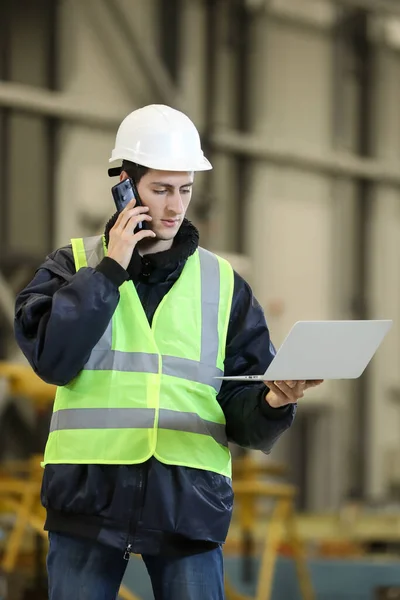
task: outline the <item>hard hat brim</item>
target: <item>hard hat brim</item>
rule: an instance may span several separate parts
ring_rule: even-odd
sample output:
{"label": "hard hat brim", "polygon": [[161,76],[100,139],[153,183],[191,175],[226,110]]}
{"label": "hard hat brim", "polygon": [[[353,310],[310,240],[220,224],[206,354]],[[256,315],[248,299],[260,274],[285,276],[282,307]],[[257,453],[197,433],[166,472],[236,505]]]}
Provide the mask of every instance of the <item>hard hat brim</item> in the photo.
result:
{"label": "hard hat brim", "polygon": [[[210,170],[213,168],[211,164],[204,155],[194,162],[182,160],[182,161],[174,159],[170,161],[163,159],[158,161],[153,159],[147,160],[146,158],[134,156],[128,153],[114,153],[109,160],[109,164],[118,161],[127,160],[148,168],[152,169],[165,171],[188,172],[195,171],[193,172]],[[118,175],[122,171],[116,172],[117,167],[109,169],[109,175],[114,176]],[[111,170],[112,175],[110,173]]]}
{"label": "hard hat brim", "polygon": [[122,166],[118,167],[112,167],[108,169],[108,173],[109,177],[115,177],[120,175],[122,171]]}

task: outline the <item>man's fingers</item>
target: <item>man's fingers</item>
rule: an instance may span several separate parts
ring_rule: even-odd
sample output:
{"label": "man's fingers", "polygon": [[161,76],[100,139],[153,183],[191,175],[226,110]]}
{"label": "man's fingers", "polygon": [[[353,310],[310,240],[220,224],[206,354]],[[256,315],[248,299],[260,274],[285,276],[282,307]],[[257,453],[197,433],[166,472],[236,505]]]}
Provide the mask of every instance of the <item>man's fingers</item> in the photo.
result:
{"label": "man's fingers", "polygon": [[308,380],[310,381],[306,381],[306,385],[305,388],[306,390],[317,386],[322,384],[325,381],[323,380]]}
{"label": "man's fingers", "polygon": [[288,403],[288,399],[286,395],[282,392],[276,384],[275,382],[268,382],[267,384],[269,389],[276,395],[283,404]]}
{"label": "man's fingers", "polygon": [[133,214],[129,219],[126,224],[124,231],[125,231],[131,234],[135,229],[137,225],[141,222],[146,221],[150,222],[152,219],[151,215],[140,213],[142,214]]}
{"label": "man's fingers", "polygon": [[144,229],[135,234],[135,237],[138,243],[140,241],[143,239],[148,238],[154,238],[157,236],[156,235],[153,231],[145,229]]}
{"label": "man's fingers", "polygon": [[275,384],[287,397],[291,396],[292,392],[292,388],[289,386],[287,382],[283,381],[276,381]]}
{"label": "man's fingers", "polygon": [[[291,402],[295,402],[298,399],[303,396],[304,385],[300,390],[299,384],[295,382],[290,382],[280,381],[275,383],[276,385],[282,392]],[[293,388],[288,384],[294,383]]]}
{"label": "man's fingers", "polygon": [[133,198],[125,207],[119,214],[115,224],[115,226],[118,226],[123,218],[125,213],[131,209],[135,207],[136,203],[136,198]]}
{"label": "man's fingers", "polygon": [[114,227],[122,232],[126,228],[132,217],[137,217],[140,215],[147,214],[150,208],[143,206],[135,206],[137,207],[132,207],[127,210],[125,209],[121,212],[117,221]]}
{"label": "man's fingers", "polygon": [[304,397],[304,394],[306,383],[305,381],[297,381],[293,390],[294,395],[296,399],[300,399],[300,398]]}
{"label": "man's fingers", "polygon": [[284,401],[287,403],[296,403],[300,398],[304,397],[304,393],[307,389],[315,387],[323,383],[323,380],[310,380],[306,381],[266,381],[264,382],[269,389],[274,392],[279,399]]}

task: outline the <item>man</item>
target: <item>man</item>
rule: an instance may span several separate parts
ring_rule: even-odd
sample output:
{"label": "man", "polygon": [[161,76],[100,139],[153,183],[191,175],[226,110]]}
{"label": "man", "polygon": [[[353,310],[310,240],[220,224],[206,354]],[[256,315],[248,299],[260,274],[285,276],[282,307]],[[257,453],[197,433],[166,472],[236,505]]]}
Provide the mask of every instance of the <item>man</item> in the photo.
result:
{"label": "man", "polygon": [[[198,230],[184,217],[192,195],[194,172],[212,168],[202,152],[197,129],[185,115],[166,106],[151,105],[133,112],[120,124],[111,160],[123,165],[109,170],[109,174],[134,180],[143,206],[136,206],[134,201],[107,223],[103,238],[78,239],[50,255],[30,283],[17,297],[15,328],[17,341],[37,374],[58,387],[45,455],[42,501],[47,511],[45,529],[49,531],[48,575],[51,600],[108,600],[115,599],[131,553],[142,554],[157,600],[220,600],[224,598],[222,550],[232,513],[231,463],[228,442],[268,453],[281,434],[292,424],[296,402],[311,384],[286,382],[264,384],[217,380],[218,375],[257,374],[264,371],[274,356],[264,315],[248,284],[222,259],[198,247]],[[150,227],[134,233],[138,222],[147,222]]]}

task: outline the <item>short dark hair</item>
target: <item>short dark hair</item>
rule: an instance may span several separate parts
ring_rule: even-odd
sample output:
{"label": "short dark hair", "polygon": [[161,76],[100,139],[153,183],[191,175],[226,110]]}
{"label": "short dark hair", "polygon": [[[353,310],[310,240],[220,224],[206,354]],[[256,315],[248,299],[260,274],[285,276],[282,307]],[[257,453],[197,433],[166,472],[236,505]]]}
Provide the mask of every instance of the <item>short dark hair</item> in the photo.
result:
{"label": "short dark hair", "polygon": [[149,168],[132,162],[127,160],[123,160],[122,165],[122,171],[125,171],[134,182],[138,184],[140,180],[149,170]]}

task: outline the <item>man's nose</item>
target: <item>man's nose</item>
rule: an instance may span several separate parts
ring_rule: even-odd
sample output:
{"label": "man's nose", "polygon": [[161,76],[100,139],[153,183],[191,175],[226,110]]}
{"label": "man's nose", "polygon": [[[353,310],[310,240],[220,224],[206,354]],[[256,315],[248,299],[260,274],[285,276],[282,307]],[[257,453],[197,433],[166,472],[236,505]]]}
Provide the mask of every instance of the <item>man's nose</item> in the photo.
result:
{"label": "man's nose", "polygon": [[182,198],[180,193],[179,190],[178,190],[168,196],[168,201],[167,206],[168,210],[176,214],[182,214],[184,210],[184,208]]}

